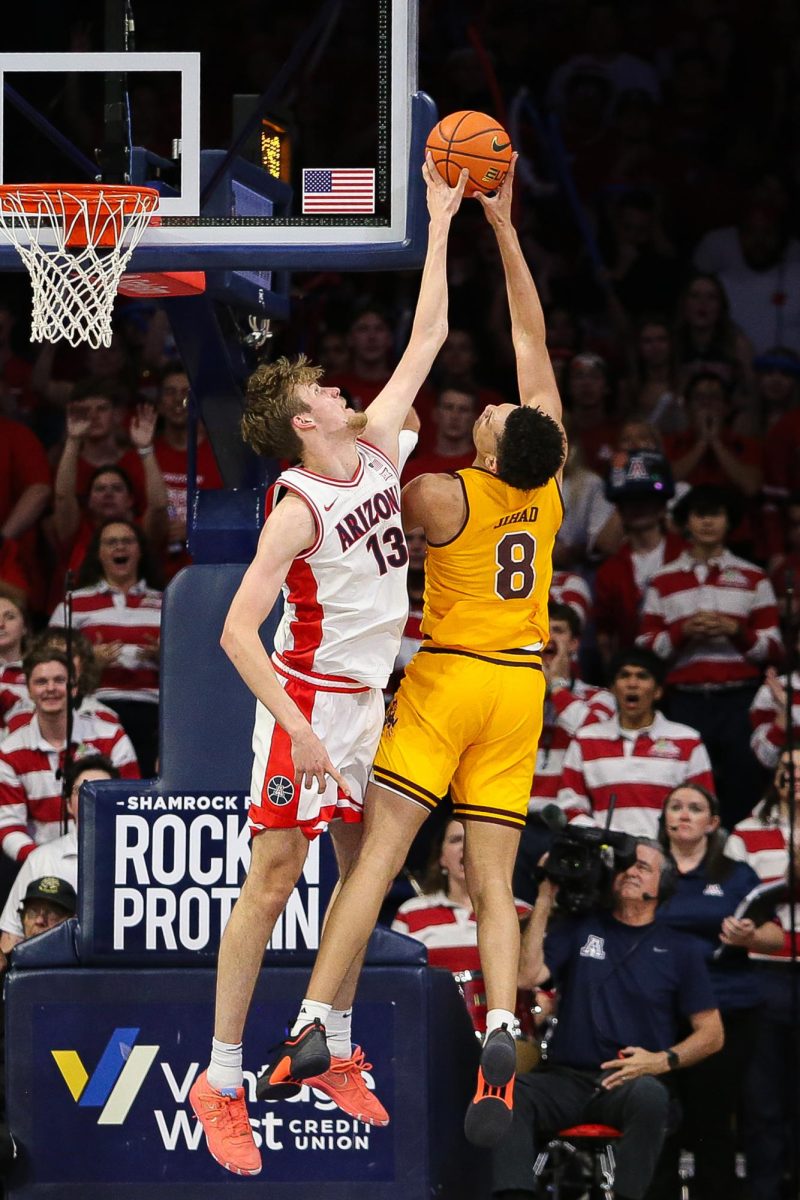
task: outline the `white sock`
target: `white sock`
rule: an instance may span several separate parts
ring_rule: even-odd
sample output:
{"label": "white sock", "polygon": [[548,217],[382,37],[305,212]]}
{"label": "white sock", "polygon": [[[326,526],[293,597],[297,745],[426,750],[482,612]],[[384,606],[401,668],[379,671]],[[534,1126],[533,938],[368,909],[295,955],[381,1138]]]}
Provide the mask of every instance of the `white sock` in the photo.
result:
{"label": "white sock", "polygon": [[324,1026],[332,1005],[314,1001],[304,998],[296,1020],[290,1031],[290,1037],[296,1036],[305,1025],[313,1022],[317,1017]]}
{"label": "white sock", "polygon": [[515,1014],[507,1010],[497,1009],[492,1009],[487,1012],[486,1025],[486,1037],[496,1029],[498,1029],[504,1024],[507,1026],[509,1033],[513,1033],[516,1021]]}
{"label": "white sock", "polygon": [[212,1047],[210,1064],[207,1071],[207,1079],[211,1086],[220,1091],[224,1089],[241,1087],[243,1083],[242,1056],[242,1043],[230,1044],[212,1038]]}
{"label": "white sock", "polygon": [[352,1019],[352,1008],[345,1010],[330,1009],[326,1023],[326,1039],[328,1048],[332,1056],[342,1059],[348,1059],[352,1057],[351,1025]]}

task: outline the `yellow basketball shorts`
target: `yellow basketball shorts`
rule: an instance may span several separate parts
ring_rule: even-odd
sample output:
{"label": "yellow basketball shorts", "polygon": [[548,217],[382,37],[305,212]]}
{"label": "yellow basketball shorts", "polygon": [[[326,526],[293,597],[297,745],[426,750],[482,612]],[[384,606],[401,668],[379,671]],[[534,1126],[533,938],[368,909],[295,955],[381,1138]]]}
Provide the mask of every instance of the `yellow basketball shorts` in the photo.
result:
{"label": "yellow basketball shorts", "polygon": [[423,646],[409,665],[387,714],[371,777],[377,784],[432,810],[450,789],[456,818],[491,822],[521,828],[525,825],[543,716],[545,685],[539,654],[528,651],[508,651],[488,655],[462,650]]}

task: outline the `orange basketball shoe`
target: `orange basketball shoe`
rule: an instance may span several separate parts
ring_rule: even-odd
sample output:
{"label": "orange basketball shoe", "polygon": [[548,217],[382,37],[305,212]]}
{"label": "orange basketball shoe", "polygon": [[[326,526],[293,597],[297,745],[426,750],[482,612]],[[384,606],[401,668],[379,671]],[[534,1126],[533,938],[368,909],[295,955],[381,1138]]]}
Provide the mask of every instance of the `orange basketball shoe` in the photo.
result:
{"label": "orange basketball shoe", "polygon": [[332,1056],[330,1068],[322,1074],[303,1080],[308,1086],[323,1092],[331,1098],[343,1112],[361,1121],[374,1126],[386,1126],[389,1122],[389,1115],[376,1096],[367,1086],[362,1072],[372,1070],[372,1064],[366,1062],[364,1052],[356,1046],[351,1057],[344,1059]]}
{"label": "orange basketball shoe", "polygon": [[196,1079],[189,1093],[190,1103],[204,1131],[207,1146],[211,1156],[223,1167],[234,1174],[251,1176],[260,1173],[262,1166],[261,1157],[255,1143],[248,1116],[242,1087],[221,1092],[210,1086],[205,1070]]}

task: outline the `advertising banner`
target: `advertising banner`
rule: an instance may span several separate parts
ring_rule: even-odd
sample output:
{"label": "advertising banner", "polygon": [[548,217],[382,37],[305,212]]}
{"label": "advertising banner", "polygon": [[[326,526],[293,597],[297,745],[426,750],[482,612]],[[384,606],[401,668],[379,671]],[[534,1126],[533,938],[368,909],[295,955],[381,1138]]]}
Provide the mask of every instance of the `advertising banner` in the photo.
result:
{"label": "advertising banner", "polygon": [[[116,781],[83,789],[79,829],[81,886],[79,890],[82,957],[87,962],[120,961],[120,957],[142,962],[215,962],[219,942],[249,865],[250,849],[246,794],[233,791],[220,793],[136,791],[137,781]],[[318,946],[323,917],[338,874],[330,838],[326,835],[311,841],[304,871],[277,924],[269,948],[296,961],[309,961]]]}
{"label": "advertising banner", "polygon": [[[187,1097],[195,1078],[207,1065],[213,1020],[214,974],[211,970],[139,970],[118,972],[96,969],[59,972],[59,1001],[49,1000],[55,976],[40,972],[19,972],[10,981],[13,1018],[9,1026],[9,1119],[23,1149],[22,1185],[10,1187],[9,1198],[40,1195],[57,1183],[59,1197],[218,1195],[243,1183],[222,1169],[208,1153]],[[423,1197],[429,1170],[427,1065],[429,1049],[425,1031],[430,998],[430,973],[424,968],[374,968],[365,970],[353,1031],[373,1064],[365,1075],[393,1116],[389,1127],[372,1128],[345,1114],[323,1093],[306,1086],[290,1101],[258,1102],[254,1086],[270,1046],[281,1037],[308,976],[306,970],[284,967],[262,973],[244,1039],[245,1085],[251,1124],[263,1158],[263,1175],[247,1183],[249,1195],[319,1196],[312,1184],[325,1181],[325,1196],[342,1194],[333,1185],[348,1185],[348,1195]],[[461,1096],[454,1107],[460,1125],[464,1102]],[[440,1113],[440,1134],[444,1134],[448,1119]]]}

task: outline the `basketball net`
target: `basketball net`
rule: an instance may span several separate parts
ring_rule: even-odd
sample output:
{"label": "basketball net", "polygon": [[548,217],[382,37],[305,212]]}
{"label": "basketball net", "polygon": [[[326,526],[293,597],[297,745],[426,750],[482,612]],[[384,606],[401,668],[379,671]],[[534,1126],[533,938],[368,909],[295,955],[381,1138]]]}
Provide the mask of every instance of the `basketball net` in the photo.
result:
{"label": "basketball net", "polygon": [[149,223],[154,220],[159,194],[155,189],[104,185],[36,185],[0,185],[0,231],[13,243],[30,277],[33,295],[31,337],[34,342],[67,340],[73,347],[85,342],[93,348],[112,344],[112,311],[121,276]]}

